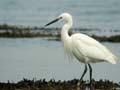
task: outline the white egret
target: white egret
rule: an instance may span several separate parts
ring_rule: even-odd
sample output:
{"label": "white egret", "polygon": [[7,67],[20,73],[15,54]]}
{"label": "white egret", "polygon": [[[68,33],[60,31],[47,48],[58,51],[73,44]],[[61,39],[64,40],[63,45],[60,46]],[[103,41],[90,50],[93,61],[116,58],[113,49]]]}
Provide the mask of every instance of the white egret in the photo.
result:
{"label": "white egret", "polygon": [[90,72],[90,86],[92,83],[92,68],[90,64],[91,63],[104,62],[102,61],[108,62],[114,64],[116,64],[116,56],[111,53],[106,47],[101,44],[96,40],[84,34],[80,33],[72,34],[73,35],[69,36],[68,32],[72,26],[73,22],[72,17],[69,13],[63,13],[54,20],[45,25],[46,26],[47,26],[61,19],[62,20],[65,22],[64,26],[62,27],[61,34],[61,40],[62,40],[65,51],[72,56],[76,57],[79,61],[85,64],[85,68],[83,73],[80,79],[80,81],[82,80],[87,71],[87,65],[88,65]]}

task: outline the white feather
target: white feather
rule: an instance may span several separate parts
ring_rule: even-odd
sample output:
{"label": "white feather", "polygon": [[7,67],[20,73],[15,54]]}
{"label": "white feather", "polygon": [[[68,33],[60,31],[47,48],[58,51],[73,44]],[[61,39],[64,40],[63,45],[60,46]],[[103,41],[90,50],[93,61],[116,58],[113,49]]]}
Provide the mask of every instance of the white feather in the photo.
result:
{"label": "white feather", "polygon": [[93,63],[100,62],[104,61],[109,62],[113,64],[117,63],[116,62],[116,56],[111,53],[111,51],[110,51],[104,46],[94,39],[84,34],[78,33],[80,34],[74,34],[71,36],[68,35],[68,32],[72,26],[73,22],[72,20],[72,16],[71,15],[67,13],[64,13],[62,14],[56,19],[52,21],[45,26],[47,26],[61,19],[65,22],[64,26],[62,27],[61,34],[61,39],[63,43],[64,50],[66,51],[69,56],[73,57],[73,56],[77,58],[80,61],[84,63]]}
{"label": "white feather", "polygon": [[86,61],[86,63],[93,62],[93,63],[96,62],[106,61],[111,63],[114,64],[116,63],[116,57],[104,46],[94,39],[86,35],[82,34],[73,34],[71,37],[72,42],[71,42],[73,50],[72,51],[76,58],[85,63]]}

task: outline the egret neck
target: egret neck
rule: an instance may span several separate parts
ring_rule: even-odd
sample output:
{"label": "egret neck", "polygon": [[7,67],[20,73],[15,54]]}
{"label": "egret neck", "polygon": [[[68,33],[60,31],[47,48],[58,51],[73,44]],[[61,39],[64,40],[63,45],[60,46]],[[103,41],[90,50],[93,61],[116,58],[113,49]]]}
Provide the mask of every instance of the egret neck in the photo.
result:
{"label": "egret neck", "polygon": [[68,55],[69,56],[71,57],[72,55],[71,56],[72,52],[71,48],[68,48],[71,46],[68,46],[72,44],[70,44],[71,42],[71,38],[68,33],[70,29],[72,26],[72,21],[70,21],[66,22],[66,24],[62,27],[61,34],[61,41],[62,39],[64,49]]}
{"label": "egret neck", "polygon": [[[65,23],[63,27],[62,28],[61,33],[61,37],[63,42],[69,39],[70,37],[68,33],[70,29],[71,28],[73,23],[72,18],[73,17],[69,17],[69,19],[64,21],[66,22]],[[64,41],[64,39],[65,39],[65,40]]]}

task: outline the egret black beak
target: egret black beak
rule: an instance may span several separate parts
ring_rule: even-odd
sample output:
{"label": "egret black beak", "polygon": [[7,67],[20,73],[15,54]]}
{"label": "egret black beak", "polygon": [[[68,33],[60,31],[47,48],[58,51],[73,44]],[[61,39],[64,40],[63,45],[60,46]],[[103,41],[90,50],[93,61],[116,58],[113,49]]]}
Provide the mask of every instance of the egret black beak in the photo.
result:
{"label": "egret black beak", "polygon": [[52,21],[45,25],[45,27],[49,25],[58,21],[63,18],[61,17],[58,18]]}

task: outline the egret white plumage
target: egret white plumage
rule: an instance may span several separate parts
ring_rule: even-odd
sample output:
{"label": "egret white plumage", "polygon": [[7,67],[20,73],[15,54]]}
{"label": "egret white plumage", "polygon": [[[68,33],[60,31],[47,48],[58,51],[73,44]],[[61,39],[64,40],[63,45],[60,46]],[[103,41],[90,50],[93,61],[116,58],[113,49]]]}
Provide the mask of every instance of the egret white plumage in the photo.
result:
{"label": "egret white plumage", "polygon": [[84,34],[80,33],[72,34],[73,35],[69,36],[68,32],[72,26],[73,22],[72,17],[69,13],[63,13],[54,20],[45,25],[46,26],[47,26],[61,19],[62,20],[65,22],[64,26],[62,27],[61,34],[61,40],[62,40],[65,51],[70,55],[75,57],[81,62],[85,64],[85,68],[83,73],[80,79],[80,81],[82,80],[84,76],[87,71],[87,64],[90,70],[90,86],[92,83],[92,68],[90,64],[91,63],[104,62],[108,62],[114,64],[116,64],[116,56],[112,54],[112,52],[106,48],[106,47],[101,44],[96,40]]}

